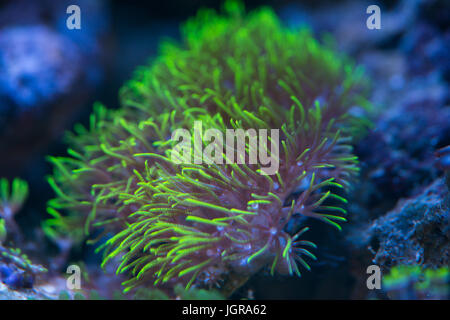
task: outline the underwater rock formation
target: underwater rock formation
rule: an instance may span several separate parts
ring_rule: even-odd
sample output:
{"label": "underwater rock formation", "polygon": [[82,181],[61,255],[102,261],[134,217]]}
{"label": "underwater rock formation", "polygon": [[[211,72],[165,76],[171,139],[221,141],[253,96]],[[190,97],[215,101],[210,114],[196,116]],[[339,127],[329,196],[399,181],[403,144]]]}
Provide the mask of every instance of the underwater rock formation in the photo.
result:
{"label": "underwater rock formation", "polygon": [[20,210],[28,195],[28,184],[24,181],[16,178],[11,184],[3,177],[0,181],[0,300],[6,298],[15,298],[14,291],[24,289],[32,289],[37,276],[46,272],[46,269],[40,266],[32,264],[28,257],[18,248],[11,248],[7,246],[8,239],[21,239],[18,228],[14,220],[14,215]]}
{"label": "underwater rock formation", "polygon": [[65,38],[43,25],[4,28],[0,33],[0,97],[4,104],[9,102],[12,107],[25,109],[42,107],[61,95],[66,94],[79,78],[80,66],[80,59],[78,50],[74,43]]}
{"label": "underwater rock formation", "polygon": [[[435,269],[448,266],[450,251],[450,195],[444,178],[439,178],[424,188],[416,195],[409,198],[401,199],[394,208],[385,214],[371,221],[364,223],[360,222],[352,226],[345,237],[351,252],[349,258],[352,266],[351,271],[352,275],[355,280],[352,296],[357,299],[376,298],[387,299],[386,292],[374,292],[367,289],[365,282],[367,277],[366,268],[374,264],[380,266],[383,275],[388,273],[393,267],[407,265],[407,266],[416,265],[423,269]],[[406,288],[401,294],[406,294]],[[392,298],[396,297],[393,292]]]}
{"label": "underwater rock formation", "polygon": [[89,7],[90,14],[85,16],[82,29],[69,32],[65,24],[67,1],[39,1],[19,0],[17,1],[4,1],[0,9],[0,150],[9,156],[0,158],[0,175],[8,175],[11,170],[20,170],[34,153],[38,152],[63,131],[73,116],[79,113],[89,95],[101,82],[105,70],[105,42],[101,39],[108,25],[104,17],[107,11],[99,7],[99,1],[87,1],[86,11]]}
{"label": "underwater rock formation", "polygon": [[444,179],[440,178],[424,189],[422,193],[415,197],[410,199],[401,200],[393,210],[373,222],[366,232],[366,242],[375,255],[372,261],[384,269],[403,264],[418,264],[426,268],[437,268],[443,266],[448,266],[450,253],[450,225],[449,221],[450,205],[450,199],[449,192]]}

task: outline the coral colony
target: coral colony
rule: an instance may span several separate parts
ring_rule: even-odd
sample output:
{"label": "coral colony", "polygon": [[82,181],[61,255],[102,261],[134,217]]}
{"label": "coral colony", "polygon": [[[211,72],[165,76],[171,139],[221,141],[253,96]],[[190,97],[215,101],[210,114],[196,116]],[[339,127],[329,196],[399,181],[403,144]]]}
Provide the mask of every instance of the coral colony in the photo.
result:
{"label": "coral colony", "polygon": [[[45,229],[50,236],[70,235],[73,240],[97,242],[104,255],[103,266],[111,262],[117,263],[117,273],[129,278],[123,284],[126,292],[138,288],[158,287],[168,291],[180,284],[186,288],[219,288],[224,295],[229,295],[252,275],[263,268],[275,272],[300,276],[301,266],[309,270],[308,259],[314,259],[315,244],[307,240],[308,218],[318,219],[338,229],[345,220],[345,194],[358,172],[357,159],[352,152],[351,140],[365,122],[349,110],[369,105],[365,99],[368,85],[361,68],[314,39],[307,29],[294,30],[283,27],[272,10],[265,8],[245,15],[241,3],[228,1],[223,14],[204,9],[183,26],[183,43],[164,42],[158,57],[150,65],[138,69],[134,77],[120,90],[121,108],[113,111],[97,103],[88,128],[77,125],[68,138],[68,157],[49,157],[54,166],[54,174],[48,180],[57,194],[49,203],[48,212],[54,217],[46,222]],[[211,133],[205,136],[194,131],[199,123]],[[196,156],[207,155],[207,161],[179,161]],[[180,129],[187,134],[181,143],[175,138]],[[228,130],[242,130],[229,139],[224,139]],[[266,133],[276,129],[279,136]]]}

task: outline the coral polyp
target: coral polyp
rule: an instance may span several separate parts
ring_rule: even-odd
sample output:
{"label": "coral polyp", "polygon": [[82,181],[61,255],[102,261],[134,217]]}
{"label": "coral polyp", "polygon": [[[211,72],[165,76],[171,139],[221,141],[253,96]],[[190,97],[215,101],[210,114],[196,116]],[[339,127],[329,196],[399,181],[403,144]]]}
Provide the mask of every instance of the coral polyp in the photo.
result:
{"label": "coral polyp", "polygon": [[[6,239],[6,232],[8,228],[13,234],[18,234],[18,227],[14,219],[15,215],[20,211],[24,203],[28,196],[28,184],[26,181],[16,178],[11,183],[5,178],[1,178],[0,181],[0,238],[5,237]],[[4,231],[2,231],[2,224],[3,228]]]}
{"label": "coral polyp", "polygon": [[[366,122],[351,110],[366,107],[367,81],[361,68],[316,40],[307,29],[294,30],[283,27],[271,9],[264,8],[246,15],[239,2],[225,3],[225,14],[219,14],[212,10],[203,10],[183,26],[183,43],[164,42],[158,57],[148,66],[138,69],[134,77],[120,92],[122,108],[113,111],[97,104],[88,129],[78,125],[69,137],[69,157],[51,157],[55,170],[49,181],[58,196],[49,202],[49,212],[54,218],[47,221],[45,230],[51,235],[65,234],[80,240],[94,234],[110,238],[100,246],[104,253],[103,265],[112,260],[119,260],[118,272],[130,277],[124,284],[127,291],[140,286],[172,288],[178,283],[186,287],[220,287],[228,295],[249,276],[266,267],[272,272],[301,275],[299,265],[309,270],[308,259],[314,259],[314,244],[307,240],[307,218],[315,218],[340,229],[339,223],[345,221],[344,196],[358,172],[357,159],[352,152],[352,137]],[[279,139],[270,139],[263,148],[270,155],[273,146],[279,149],[278,170],[274,175],[263,174],[263,164],[225,161],[221,163],[177,163],[172,157],[176,142],[169,138],[174,130],[182,128],[194,135],[194,121],[201,121],[203,127],[225,134],[226,130],[279,129]],[[250,140],[245,141],[244,156],[247,160],[251,157]],[[219,142],[202,138],[205,144],[214,146]],[[228,159],[229,155],[220,151],[215,157]]]}

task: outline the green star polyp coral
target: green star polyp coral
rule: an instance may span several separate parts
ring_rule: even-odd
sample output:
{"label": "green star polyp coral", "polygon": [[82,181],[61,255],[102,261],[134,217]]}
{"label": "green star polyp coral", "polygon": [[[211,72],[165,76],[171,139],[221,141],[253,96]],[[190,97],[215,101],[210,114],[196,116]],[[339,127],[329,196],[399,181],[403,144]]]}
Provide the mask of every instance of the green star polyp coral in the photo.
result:
{"label": "green star polyp coral", "polygon": [[[293,30],[283,27],[274,13],[266,8],[245,15],[239,3],[227,1],[223,15],[211,10],[202,10],[182,28],[183,42],[179,44],[168,42],[162,43],[160,55],[148,66],[138,69],[134,77],[120,92],[122,108],[113,111],[97,104],[88,129],[78,125],[68,139],[71,146],[68,157],[50,158],[54,165],[54,175],[48,179],[58,196],[49,202],[49,212],[54,218],[47,221],[45,228],[50,235],[70,235],[76,239],[106,235],[110,238],[102,246],[105,264],[112,260],[120,261],[116,272],[128,275],[129,280],[124,283],[126,290],[141,286],[171,288],[178,283],[188,288],[218,286],[228,294],[249,276],[266,267],[269,271],[301,275],[299,265],[309,269],[308,259],[314,259],[315,245],[307,240],[308,220],[301,217],[316,218],[339,229],[346,213],[344,193],[358,172],[357,159],[352,153],[352,136],[365,121],[352,115],[351,109],[366,104],[364,97],[367,84],[361,69],[314,39],[308,29]],[[208,164],[173,163],[171,153],[177,142],[170,139],[173,131],[182,127],[192,133],[194,121],[201,121],[204,128],[214,128],[223,133],[228,129],[279,129],[279,141],[269,141],[266,151],[270,153],[271,143],[279,146],[279,169],[275,175],[261,175],[261,164],[238,163]],[[245,156],[249,157],[249,145],[247,140]]]}

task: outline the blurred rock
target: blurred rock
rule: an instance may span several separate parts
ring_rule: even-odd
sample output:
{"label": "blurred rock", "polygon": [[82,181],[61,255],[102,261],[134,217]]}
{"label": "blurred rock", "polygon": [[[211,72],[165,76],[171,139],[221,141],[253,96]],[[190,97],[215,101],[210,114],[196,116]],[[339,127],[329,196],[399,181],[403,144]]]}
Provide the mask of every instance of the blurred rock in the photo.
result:
{"label": "blurred rock", "polygon": [[18,112],[32,108],[38,108],[50,103],[63,94],[67,94],[74,85],[76,80],[80,80],[81,67],[80,54],[74,43],[45,26],[39,25],[6,28],[0,31],[0,99],[2,109],[19,108]]}
{"label": "blurred rock", "polygon": [[[450,207],[450,195],[443,178],[439,178],[425,188],[416,196],[406,199],[401,199],[394,209],[372,222],[352,226],[349,230],[346,239],[351,252],[350,259],[351,266],[350,271],[355,279],[352,297],[354,299],[365,299],[375,294],[366,288],[366,268],[373,264],[380,266],[383,274],[389,271],[392,267],[400,265],[419,265],[423,268],[430,268],[434,269],[444,266],[448,266],[450,253],[450,230],[449,221]],[[383,298],[382,293],[376,292],[376,298]]]}
{"label": "blurred rock", "polygon": [[[106,34],[109,28],[107,8],[102,0],[88,1],[40,1],[18,0],[4,2],[0,8],[0,152],[9,156],[0,158],[0,175],[6,176],[13,171],[19,172],[24,165],[30,162],[33,155],[43,149],[71,123],[86,105],[91,94],[99,85],[104,77],[106,56]],[[82,30],[69,30],[66,26],[66,9],[69,4],[82,4],[86,14],[82,14]]]}
{"label": "blurred rock", "polygon": [[[444,85],[438,84],[429,84],[422,88],[410,83],[403,92],[404,96],[392,101],[393,105],[381,114],[374,125],[375,129],[357,145],[356,151],[362,162],[362,183],[372,185],[355,193],[355,203],[359,203],[363,206],[369,206],[373,212],[371,216],[376,217],[383,213],[393,205],[399,198],[414,195],[421,186],[428,184],[443,173],[434,164],[435,160],[434,151],[440,147],[447,145],[450,141],[450,107],[446,105],[447,93]],[[364,203],[366,197],[370,195],[369,203]]]}
{"label": "blurred rock", "polygon": [[426,268],[435,268],[449,265],[450,245],[450,227],[449,223],[450,197],[448,189],[443,179],[438,179],[425,189],[416,197],[400,201],[395,208],[384,216],[374,221],[362,234],[364,238],[361,242],[369,247],[374,254],[373,262],[384,269],[388,269],[395,265],[406,264],[419,264]]}

